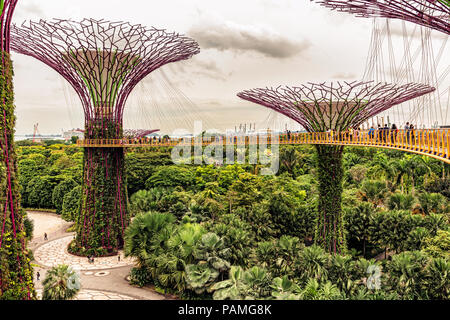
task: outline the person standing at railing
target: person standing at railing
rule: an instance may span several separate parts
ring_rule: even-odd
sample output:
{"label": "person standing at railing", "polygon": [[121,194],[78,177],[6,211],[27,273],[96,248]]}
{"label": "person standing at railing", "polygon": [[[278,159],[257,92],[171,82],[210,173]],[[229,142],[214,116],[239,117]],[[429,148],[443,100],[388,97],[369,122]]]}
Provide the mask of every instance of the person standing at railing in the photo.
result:
{"label": "person standing at railing", "polygon": [[353,140],[353,136],[354,130],[351,126],[348,131],[348,141],[352,142],[351,141]]}
{"label": "person standing at railing", "polygon": [[333,130],[330,129],[327,131],[328,135],[327,133],[328,139],[329,141],[333,141]]}
{"label": "person standing at railing", "polygon": [[413,124],[411,122],[410,126],[409,131],[411,135],[411,144],[414,145],[415,143],[415,136],[414,129],[415,129]]}
{"label": "person standing at railing", "polygon": [[383,142],[386,143],[387,143],[387,140],[389,132],[389,128],[387,124],[385,124],[383,129],[382,130]]}
{"label": "person standing at railing", "polygon": [[396,125],[394,124],[392,124],[391,131],[391,143],[394,144],[396,143],[396,141],[398,130]]}
{"label": "person standing at railing", "polygon": [[406,124],[404,128],[404,129],[406,133],[407,144],[408,142],[409,144],[410,130],[410,126],[409,122],[406,122]]}
{"label": "person standing at railing", "polygon": [[377,133],[377,140],[380,141],[382,140],[382,129],[380,124],[378,124]]}
{"label": "person standing at railing", "polygon": [[375,130],[373,126],[372,125],[368,132],[369,139],[372,140],[373,140],[375,132]]}

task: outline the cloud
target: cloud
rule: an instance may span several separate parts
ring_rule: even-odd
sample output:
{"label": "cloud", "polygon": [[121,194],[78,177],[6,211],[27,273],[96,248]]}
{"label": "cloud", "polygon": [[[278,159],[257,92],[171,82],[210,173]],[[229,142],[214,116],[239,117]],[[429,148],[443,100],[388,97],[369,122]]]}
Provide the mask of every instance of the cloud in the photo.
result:
{"label": "cloud", "polygon": [[194,56],[193,58],[186,61],[181,61],[175,64],[169,64],[168,69],[174,74],[186,74],[191,76],[194,74],[199,75],[210,78],[215,80],[226,81],[231,74],[227,74],[220,69],[217,64],[214,60],[207,60],[198,56]]}
{"label": "cloud", "polygon": [[332,75],[333,80],[334,79],[341,79],[345,80],[350,79],[354,79],[356,78],[356,74],[349,72],[345,73],[343,72],[339,72]]}
{"label": "cloud", "polygon": [[276,58],[288,58],[304,52],[312,45],[308,40],[294,41],[284,36],[269,30],[252,26],[240,25],[228,22],[226,23],[204,23],[194,26],[189,30],[188,34],[199,42],[200,46],[205,49],[216,49],[220,51],[224,51],[228,50],[242,52],[256,52],[262,54],[267,57]]}
{"label": "cloud", "polygon": [[37,17],[43,18],[46,17],[46,16],[40,5],[33,1],[33,2],[24,3],[20,3],[17,7],[15,15],[19,18],[24,19],[24,18],[29,19],[31,15],[32,19],[34,19]]}

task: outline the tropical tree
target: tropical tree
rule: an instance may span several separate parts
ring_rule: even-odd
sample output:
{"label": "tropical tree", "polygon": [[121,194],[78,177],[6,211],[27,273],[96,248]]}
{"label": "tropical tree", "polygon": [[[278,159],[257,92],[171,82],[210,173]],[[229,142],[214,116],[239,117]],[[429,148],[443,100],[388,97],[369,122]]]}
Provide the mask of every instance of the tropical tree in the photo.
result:
{"label": "tropical tree", "polygon": [[413,195],[409,194],[397,193],[392,193],[387,199],[387,206],[389,210],[410,210],[412,209],[415,202],[415,198]]}
{"label": "tropical tree", "polygon": [[57,213],[61,215],[63,207],[64,196],[78,186],[78,184],[71,178],[67,178],[59,183],[53,190],[52,195],[52,202],[55,208]]}
{"label": "tropical tree", "polygon": [[82,187],[78,185],[69,192],[68,193],[64,195],[62,206],[62,211],[61,218],[67,221],[76,221],[77,218],[80,211]]}
{"label": "tropical tree", "polygon": [[79,274],[67,265],[59,265],[47,271],[46,277],[43,282],[43,289],[42,300],[69,300],[74,299],[81,287]]}
{"label": "tropical tree", "polygon": [[144,267],[147,265],[147,261],[155,250],[159,247],[158,239],[157,235],[163,233],[164,230],[170,228],[175,219],[173,215],[155,212],[150,212],[139,215],[134,218],[126,230],[124,238],[125,242],[124,249],[125,256],[135,257],[139,267]]}
{"label": "tropical tree", "polygon": [[383,203],[384,197],[387,192],[386,183],[380,180],[365,180],[363,183],[359,192],[359,196],[361,200],[372,203],[375,207]]}
{"label": "tropical tree", "polygon": [[231,265],[227,260],[230,255],[230,249],[224,247],[224,241],[214,233],[208,233],[203,235],[194,252],[194,256],[197,261],[196,264],[190,264],[186,266],[186,279],[188,287],[193,290],[198,294],[200,294],[206,291],[210,291],[211,286],[221,275],[223,281],[223,274],[230,269]]}

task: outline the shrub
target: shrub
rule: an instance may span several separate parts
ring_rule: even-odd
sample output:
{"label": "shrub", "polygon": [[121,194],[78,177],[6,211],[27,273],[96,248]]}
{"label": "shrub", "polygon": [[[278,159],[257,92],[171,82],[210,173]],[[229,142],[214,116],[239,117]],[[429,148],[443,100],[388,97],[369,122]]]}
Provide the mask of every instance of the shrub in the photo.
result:
{"label": "shrub", "polygon": [[67,221],[75,221],[78,216],[80,212],[81,198],[82,188],[81,186],[77,186],[74,188],[66,194],[64,195],[62,207],[62,211],[61,218]]}
{"label": "shrub", "polygon": [[56,209],[56,213],[61,214],[62,212],[63,206],[64,196],[74,189],[74,188],[78,186],[78,185],[73,179],[69,178],[68,178],[59,183],[54,189],[52,195],[52,199],[53,205]]}

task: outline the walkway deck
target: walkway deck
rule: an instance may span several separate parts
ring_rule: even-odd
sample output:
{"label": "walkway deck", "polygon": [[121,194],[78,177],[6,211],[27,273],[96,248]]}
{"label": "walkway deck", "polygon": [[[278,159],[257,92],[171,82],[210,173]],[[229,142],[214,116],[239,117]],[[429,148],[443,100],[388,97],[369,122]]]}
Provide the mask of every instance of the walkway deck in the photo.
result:
{"label": "walkway deck", "polygon": [[398,150],[429,156],[450,164],[450,129],[424,129],[422,130],[400,130],[356,131],[352,134],[348,132],[337,133],[329,132],[299,133],[284,134],[276,136],[266,135],[203,138],[199,137],[193,138],[182,138],[178,139],[170,138],[159,139],[153,138],[129,139],[94,139],[78,140],[77,145],[81,147],[110,148],[160,147],[189,146],[204,146],[221,144],[226,145],[252,145],[261,143],[287,145],[316,144],[341,145],[382,148]]}

